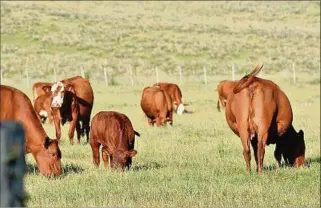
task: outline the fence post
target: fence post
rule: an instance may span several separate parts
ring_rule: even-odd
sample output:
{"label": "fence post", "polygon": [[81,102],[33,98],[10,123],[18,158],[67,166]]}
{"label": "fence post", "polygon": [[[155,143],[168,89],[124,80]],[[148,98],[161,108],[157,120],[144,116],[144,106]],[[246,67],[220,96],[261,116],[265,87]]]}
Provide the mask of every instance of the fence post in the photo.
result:
{"label": "fence post", "polygon": [[57,82],[56,67],[55,66],[54,69],[54,82]]}
{"label": "fence post", "polygon": [[293,62],[292,64],[293,78],[294,83],[296,83],[296,76],[295,69],[295,65]]}
{"label": "fence post", "polygon": [[132,87],[134,86],[133,75],[132,68],[130,64],[128,69],[129,69],[131,83]]}
{"label": "fence post", "polygon": [[204,65],[203,69],[204,73],[204,81],[206,85],[207,83],[207,69],[205,65]]}
{"label": "fence post", "polygon": [[232,69],[232,80],[235,81],[235,66],[233,62]]}
{"label": "fence post", "polygon": [[25,157],[25,135],[23,126],[20,123],[12,121],[8,121],[6,122],[0,122],[0,132],[1,138],[0,142],[1,156],[1,166],[0,170],[1,174],[1,194],[0,207],[23,207],[25,204],[26,194],[24,190],[24,175],[26,170]]}
{"label": "fence post", "polygon": [[25,68],[26,80],[26,84],[28,89],[29,87],[29,79],[28,70],[29,69]]}
{"label": "fence post", "polygon": [[86,78],[85,75],[82,63],[80,67],[81,76],[84,78]]}
{"label": "fence post", "polygon": [[0,69],[1,73],[1,82],[3,79],[3,69],[2,68]]}
{"label": "fence post", "polygon": [[182,83],[182,71],[181,66],[178,66],[180,79],[180,83]]}
{"label": "fence post", "polygon": [[102,66],[104,72],[105,84],[107,88],[108,86],[108,78],[107,71],[105,67],[106,66]]}
{"label": "fence post", "polygon": [[156,65],[155,69],[156,77],[156,82],[160,82],[159,81],[158,69]]}

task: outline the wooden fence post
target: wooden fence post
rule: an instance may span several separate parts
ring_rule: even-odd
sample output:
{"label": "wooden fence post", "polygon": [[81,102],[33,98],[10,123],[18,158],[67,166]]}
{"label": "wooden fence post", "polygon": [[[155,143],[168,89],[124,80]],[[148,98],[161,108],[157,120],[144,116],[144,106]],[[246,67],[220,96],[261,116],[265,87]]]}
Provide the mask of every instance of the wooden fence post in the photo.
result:
{"label": "wooden fence post", "polygon": [[293,62],[292,64],[293,78],[294,83],[296,83],[296,78],[295,65]]}
{"label": "wooden fence post", "polygon": [[105,67],[106,66],[102,66],[104,72],[105,84],[107,88],[108,86],[108,78],[107,71]]}
{"label": "wooden fence post", "polygon": [[81,76],[84,78],[86,78],[85,75],[82,63],[80,67]]}
{"label": "wooden fence post", "polygon": [[26,80],[26,84],[28,89],[29,87],[29,83],[30,85],[29,79],[28,70],[29,69],[25,68]]}
{"label": "wooden fence post", "polygon": [[178,66],[179,71],[180,83],[182,83],[182,71],[181,66]]}
{"label": "wooden fence post", "polygon": [[235,81],[235,66],[233,62],[232,69],[232,80]]}
{"label": "wooden fence post", "polygon": [[3,69],[2,68],[0,69],[1,73],[1,82],[3,79]]}
{"label": "wooden fence post", "polygon": [[1,138],[0,142],[1,154],[1,166],[0,170],[1,174],[1,198],[0,203],[1,207],[21,207],[25,205],[26,194],[24,190],[24,175],[26,170],[25,157],[25,135],[23,126],[20,123],[12,121],[7,121],[5,122],[0,122],[0,132]]}
{"label": "wooden fence post", "polygon": [[205,65],[204,65],[203,69],[204,73],[204,83],[207,84],[207,69]]}
{"label": "wooden fence post", "polygon": [[130,76],[131,86],[133,87],[134,86],[133,75],[132,69],[131,65],[129,65],[129,69],[128,67]]}
{"label": "wooden fence post", "polygon": [[57,81],[56,68],[54,66],[54,82],[56,82]]}
{"label": "wooden fence post", "polygon": [[156,78],[156,82],[159,82],[159,78],[158,69],[159,68],[155,67]]}

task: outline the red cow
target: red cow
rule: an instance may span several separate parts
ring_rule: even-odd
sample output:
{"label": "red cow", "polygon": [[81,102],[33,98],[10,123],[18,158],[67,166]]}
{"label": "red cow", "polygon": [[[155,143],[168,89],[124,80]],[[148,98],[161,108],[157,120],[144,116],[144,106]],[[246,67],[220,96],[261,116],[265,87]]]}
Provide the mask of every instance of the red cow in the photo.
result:
{"label": "red cow", "polygon": [[166,121],[169,121],[172,126],[173,122],[173,113],[172,102],[170,97],[165,91],[158,87],[145,87],[143,91],[142,97],[141,100],[141,107],[148,119],[148,124],[152,126],[155,122],[158,127],[164,125]]}
{"label": "red cow", "polygon": [[217,89],[219,98],[217,102],[217,108],[220,113],[220,102],[222,106],[224,108],[225,108],[228,95],[232,92],[233,92],[233,89],[234,85],[238,82],[234,81],[224,80],[218,84]]}
{"label": "red cow", "polygon": [[138,153],[134,149],[135,135],[140,136],[140,134],[134,130],[131,122],[127,116],[123,114],[117,112],[111,111],[101,111],[94,116],[92,120],[91,125],[90,144],[92,149],[93,155],[93,160],[94,164],[98,167],[100,163],[99,149],[102,144],[102,156],[104,163],[105,168],[108,168],[108,163],[110,158],[111,168],[120,168],[124,170],[126,168],[130,168],[132,162],[132,158]]}
{"label": "red cow", "polygon": [[249,142],[251,141],[257,166],[257,170],[260,174],[263,170],[263,162],[265,151],[265,145],[276,144],[274,155],[280,166],[282,154],[286,162],[297,167],[304,164],[305,151],[304,134],[302,130],[297,133],[292,125],[293,115],[291,105],[286,95],[276,84],[271,81],[259,78],[254,76],[263,68],[257,66],[253,72],[243,77],[234,87],[233,92],[228,97],[225,111],[227,123],[236,135],[240,136],[243,146],[243,154],[246,161],[247,169],[251,171],[250,164],[250,151]]}
{"label": "red cow", "polygon": [[39,120],[32,106],[31,102],[27,96],[21,91],[9,86],[0,85],[0,91],[1,95],[0,104],[0,109],[1,113],[0,117],[0,121],[12,120],[20,122],[23,126],[25,130],[26,146],[26,154],[31,153],[34,157],[36,161],[38,167],[41,173],[46,176],[53,176],[51,175],[59,176],[61,173],[61,152],[59,148],[57,140],[53,140],[48,137]]}

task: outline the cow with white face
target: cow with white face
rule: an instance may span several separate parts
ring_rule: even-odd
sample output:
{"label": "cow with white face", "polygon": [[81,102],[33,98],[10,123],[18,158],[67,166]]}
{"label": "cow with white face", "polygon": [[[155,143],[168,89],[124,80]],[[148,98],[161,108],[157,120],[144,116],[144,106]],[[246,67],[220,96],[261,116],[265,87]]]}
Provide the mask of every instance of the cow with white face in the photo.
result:
{"label": "cow with white face", "polygon": [[52,85],[51,90],[51,106],[52,114],[55,126],[57,139],[60,141],[61,134],[60,121],[63,126],[68,120],[70,122],[70,126],[68,135],[70,140],[70,143],[73,144],[73,140],[75,128],[76,128],[77,122],[79,122],[78,117],[79,109],[73,84],[69,83],[56,82]]}

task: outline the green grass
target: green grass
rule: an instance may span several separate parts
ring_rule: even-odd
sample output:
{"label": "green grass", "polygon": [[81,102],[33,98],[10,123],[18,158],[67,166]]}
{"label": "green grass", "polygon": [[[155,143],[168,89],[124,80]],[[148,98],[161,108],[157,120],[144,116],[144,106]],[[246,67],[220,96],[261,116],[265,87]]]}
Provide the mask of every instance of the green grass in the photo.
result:
{"label": "green grass", "polygon": [[[306,147],[306,156],[311,162],[310,168],[287,168],[275,169],[276,163],[273,156],[274,145],[267,146],[265,157],[265,172],[261,175],[257,175],[255,171],[247,173],[242,153],[242,146],[240,140],[228,127],[223,113],[217,112],[216,107],[217,95],[216,84],[225,77],[217,77],[207,86],[200,84],[181,84],[184,102],[192,104],[187,109],[193,113],[180,116],[174,114],[174,125],[163,128],[149,128],[140,106],[140,97],[144,84],[135,87],[119,86],[112,86],[106,89],[103,83],[92,82],[95,95],[95,101],[93,115],[102,110],[115,110],[126,114],[131,120],[135,129],[142,134],[136,141],[136,149],[139,153],[134,157],[132,169],[124,173],[105,170],[102,164],[97,170],[92,163],[92,155],[90,146],[82,139],[80,145],[70,146],[67,134],[69,125],[64,126],[62,130],[62,142],[60,146],[62,154],[63,175],[57,179],[49,180],[38,173],[34,173],[35,162],[31,155],[27,155],[29,170],[25,178],[25,187],[30,197],[27,205],[31,207],[77,207],[81,206],[136,207],[300,207],[320,207],[319,193],[320,185],[320,102],[319,83],[311,83],[312,77],[301,75],[300,82],[295,85],[285,80],[280,74],[266,77],[276,82],[287,94],[291,102],[294,112],[294,125],[296,130],[303,129],[305,133]],[[3,84],[14,86],[21,90],[31,97],[31,89],[25,87],[25,83],[18,83],[11,79],[4,79]],[[54,127],[48,124],[43,125],[50,137],[54,138]],[[252,155],[252,169],[255,170],[255,162]]]}
{"label": "green grass", "polygon": [[[27,155],[28,172],[25,178],[25,187],[30,197],[27,206],[32,207],[205,207],[320,207],[320,80],[319,76],[320,50],[320,2],[16,2],[1,1],[1,68],[4,78],[0,83],[16,87],[31,97],[31,84],[37,81],[53,81],[53,68],[57,69],[57,80],[78,75],[81,63],[92,84],[95,95],[93,115],[102,110],[115,110],[126,114],[131,120],[134,127],[142,136],[135,141],[138,154],[134,157],[132,170],[122,173],[104,170],[102,164],[97,170],[92,163],[91,149],[83,138],[80,145],[70,146],[67,135],[69,125],[62,127],[62,153],[63,175],[57,179],[49,180],[38,173],[32,155]],[[250,71],[257,62],[265,63],[262,76],[277,83],[289,97],[294,111],[294,128],[304,130],[306,143],[306,157],[311,160],[311,168],[287,168],[275,169],[276,163],[273,156],[274,145],[266,146],[265,174],[247,173],[240,139],[229,129],[223,112],[216,111],[217,94],[216,87],[220,80],[231,78],[231,67],[234,62],[237,80]],[[178,83],[182,89],[184,102],[191,104],[187,109],[193,113],[180,116],[174,114],[174,125],[163,128],[149,128],[140,106],[140,99],[143,88],[156,82],[154,67],[158,66],[159,80]],[[106,89],[101,64],[106,65],[111,86]],[[45,123],[44,128],[50,137],[54,138],[54,127]],[[292,82],[292,62],[296,65],[297,83]],[[203,65],[207,65],[208,85],[204,85]],[[129,65],[133,71],[134,87],[130,86]],[[183,82],[179,83],[178,65],[182,66]],[[251,168],[255,171],[255,162],[252,155]],[[25,78],[25,69],[29,74],[29,85]]]}

